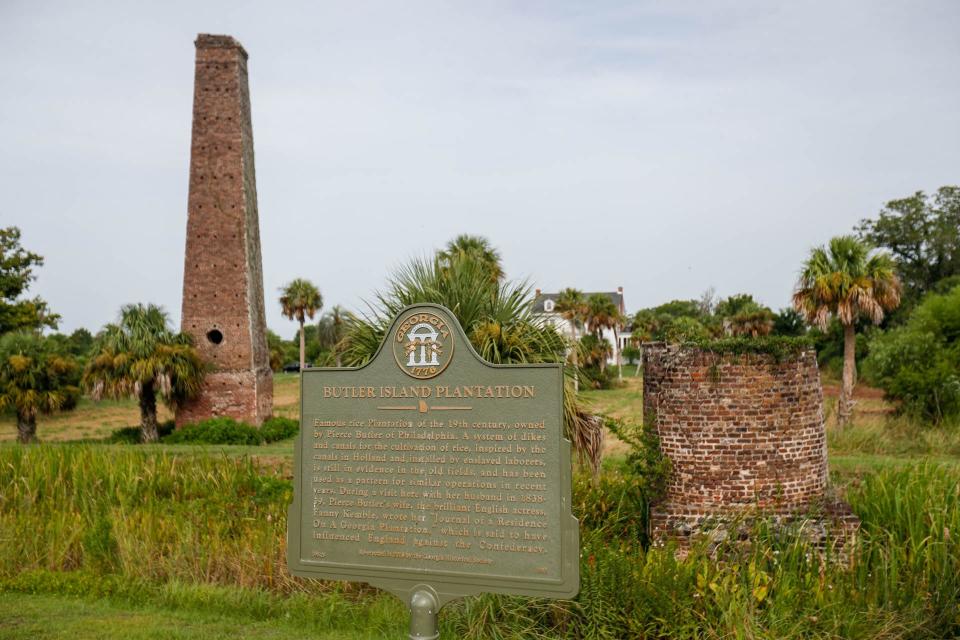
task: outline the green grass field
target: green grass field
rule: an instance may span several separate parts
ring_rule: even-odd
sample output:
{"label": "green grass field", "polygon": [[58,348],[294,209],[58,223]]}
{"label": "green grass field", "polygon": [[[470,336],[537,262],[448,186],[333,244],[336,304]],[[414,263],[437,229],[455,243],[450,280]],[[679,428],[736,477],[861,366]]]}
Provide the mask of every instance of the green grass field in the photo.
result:
{"label": "green grass field", "polygon": [[[403,638],[407,616],[399,600],[358,585],[300,580],[286,574],[284,556],[286,508],[290,498],[291,440],[260,446],[74,444],[105,437],[115,428],[137,423],[133,402],[83,403],[77,412],[39,421],[40,446],[0,445],[0,638]],[[577,600],[552,602],[490,596],[460,600],[445,608],[441,617],[443,638],[680,637],[715,638],[847,637],[892,638],[944,637],[960,632],[960,437],[949,429],[930,429],[894,416],[891,408],[874,389],[859,388],[854,427],[840,433],[831,426],[837,386],[828,381],[825,390],[831,477],[865,523],[852,566],[819,565],[800,544],[757,533],[762,542],[738,562],[719,563],[696,553],[680,562],[667,550],[642,549],[635,538],[643,523],[631,500],[635,482],[623,466],[629,447],[610,435],[605,445],[605,471],[596,485],[585,473],[576,477],[573,505],[582,523],[582,588]],[[642,415],[642,382],[628,369],[622,387],[606,391],[584,391],[582,397],[595,411],[634,421]],[[278,415],[297,416],[298,376],[280,374],[275,383]],[[7,418],[0,420],[0,439],[10,440],[14,424]]]}
{"label": "green grass field", "polygon": [[[304,637],[303,626],[290,619],[250,620],[234,614],[211,613],[201,610],[180,610],[175,608],[133,607],[127,602],[115,603],[108,600],[91,600],[48,595],[29,595],[14,593],[0,593],[0,637],[11,640],[55,640],[66,638],[77,640],[204,640],[244,638],[252,640],[287,640],[293,637]],[[381,632],[346,627],[325,631],[312,630],[309,637],[319,639],[357,640],[384,637]],[[398,628],[396,638],[403,630]]]}

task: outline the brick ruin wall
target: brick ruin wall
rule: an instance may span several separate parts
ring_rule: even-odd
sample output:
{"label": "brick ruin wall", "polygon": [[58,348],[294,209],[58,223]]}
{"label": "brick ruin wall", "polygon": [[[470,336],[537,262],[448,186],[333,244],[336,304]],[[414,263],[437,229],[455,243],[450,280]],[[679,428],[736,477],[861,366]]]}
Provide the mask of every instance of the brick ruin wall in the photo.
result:
{"label": "brick ruin wall", "polygon": [[212,367],[200,396],[177,409],[177,426],[216,416],[226,416],[258,425],[272,413],[273,382],[266,339],[262,270],[246,51],[231,37],[201,35],[197,38],[187,233],[182,310],[182,329],[191,334],[201,355]]}
{"label": "brick ruin wall", "polygon": [[644,345],[644,418],[655,426],[664,453],[673,466],[664,499],[651,510],[652,536],[659,541],[674,540],[684,547],[699,533],[716,523],[761,514],[787,520],[816,511],[827,515],[820,537],[844,539],[856,528],[856,519],[844,504],[827,496],[827,455],[821,384],[815,353],[811,348],[780,361],[768,354],[721,355],[694,347],[653,343]]}

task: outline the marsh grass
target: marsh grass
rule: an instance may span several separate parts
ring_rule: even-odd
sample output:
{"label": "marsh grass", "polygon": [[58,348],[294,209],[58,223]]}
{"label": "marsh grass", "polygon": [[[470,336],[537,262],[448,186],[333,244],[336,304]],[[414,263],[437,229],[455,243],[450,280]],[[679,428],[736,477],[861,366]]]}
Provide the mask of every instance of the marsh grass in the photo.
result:
{"label": "marsh grass", "polygon": [[[958,470],[930,464],[880,470],[849,486],[848,498],[863,521],[863,529],[847,563],[826,562],[798,536],[791,537],[759,524],[750,547],[731,546],[713,559],[701,548],[680,561],[669,549],[646,549],[641,542],[646,523],[634,507],[635,478],[621,468],[605,471],[598,484],[584,476],[575,481],[574,504],[582,525],[581,594],[572,602],[489,595],[452,602],[440,615],[445,638],[762,638],[821,637],[904,638],[951,637],[960,633],[960,495]],[[99,597],[268,619],[303,615],[303,628],[336,628],[363,625],[396,635],[405,617],[400,601],[359,584],[299,580],[288,575],[285,566],[286,509],[290,499],[291,482],[242,456],[175,456],[162,451],[91,445],[0,447],[0,590]]]}

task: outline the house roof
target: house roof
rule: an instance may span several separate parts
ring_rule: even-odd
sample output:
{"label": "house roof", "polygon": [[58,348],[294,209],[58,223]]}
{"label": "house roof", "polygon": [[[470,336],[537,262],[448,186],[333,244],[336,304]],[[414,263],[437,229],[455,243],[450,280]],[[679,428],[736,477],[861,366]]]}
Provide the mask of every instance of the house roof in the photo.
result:
{"label": "house roof", "polygon": [[[538,292],[533,304],[533,312],[538,314],[547,313],[544,308],[544,304],[548,299],[556,303],[561,293],[544,293]],[[613,291],[615,292],[584,292],[584,298],[588,298],[596,293],[608,296],[622,313],[625,311],[622,292]]]}

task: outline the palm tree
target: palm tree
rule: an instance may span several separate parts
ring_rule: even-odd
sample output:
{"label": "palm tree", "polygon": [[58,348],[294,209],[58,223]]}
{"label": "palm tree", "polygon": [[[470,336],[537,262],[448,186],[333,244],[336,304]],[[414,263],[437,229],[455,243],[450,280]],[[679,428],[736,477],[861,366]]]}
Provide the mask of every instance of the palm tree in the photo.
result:
{"label": "palm tree", "polygon": [[[493,282],[485,265],[473,260],[457,260],[445,264],[438,258],[434,260],[415,260],[393,275],[386,291],[378,292],[366,313],[347,316],[342,361],[348,366],[359,366],[369,361],[378,350],[392,321],[401,310],[410,305],[426,302],[440,304],[451,310],[465,331],[473,347],[484,360],[498,364],[556,362],[566,362],[566,341],[551,325],[534,315],[530,287],[525,283]],[[564,390],[564,421],[566,431],[581,459],[587,459],[595,471],[599,468],[603,437],[602,422],[587,414],[580,405],[571,383]],[[572,367],[568,366],[565,372],[572,379]]]}
{"label": "palm tree", "polygon": [[838,424],[843,427],[849,423],[852,412],[852,398],[856,377],[855,350],[855,323],[862,317],[878,325],[886,313],[897,307],[900,301],[901,285],[895,273],[895,265],[887,254],[873,253],[870,246],[854,237],[849,235],[832,238],[826,247],[815,247],[803,267],[792,298],[795,309],[804,315],[807,321],[825,330],[831,317],[836,317],[844,328],[844,357],[842,385],[838,406]]}
{"label": "palm tree", "polygon": [[299,325],[300,349],[300,371],[305,368],[305,340],[304,327],[307,316],[312,320],[317,312],[322,308],[323,304],[322,296],[318,288],[307,280],[298,278],[292,281],[281,289],[280,301],[283,315],[289,319],[298,321]]}
{"label": "palm tree", "polygon": [[[587,300],[587,309],[586,322],[588,329],[598,340],[603,340],[603,329],[613,329],[615,340],[616,358],[618,365],[620,364],[618,334],[618,327],[622,321],[618,307],[609,296],[601,293],[593,293]],[[605,371],[606,362],[605,359],[599,363],[601,371]]]}
{"label": "palm tree", "polygon": [[754,310],[742,311],[723,320],[724,330],[733,336],[745,336],[756,337],[769,335],[773,331],[774,323],[774,313],[765,307]]}
{"label": "palm tree", "polygon": [[320,319],[318,325],[318,337],[320,341],[321,347],[333,350],[337,367],[342,366],[341,348],[342,348],[341,342],[345,333],[345,319],[346,313],[340,305],[335,305],[330,312],[325,313]]}
{"label": "palm tree", "polygon": [[138,399],[141,417],[140,424],[142,442],[149,443],[158,441],[157,410],[157,394],[171,409],[200,392],[208,368],[193,345],[190,334],[176,332],[171,329],[167,314],[162,308],[152,304],[132,304],[122,307],[119,320],[116,324],[108,324],[99,335],[94,352],[83,373],[82,383],[96,401],[104,397],[119,398],[134,396]]}
{"label": "palm tree", "polygon": [[586,299],[581,291],[573,288],[565,288],[560,293],[556,301],[555,310],[568,322],[570,330],[570,349],[573,361],[574,379],[574,390],[579,391],[579,377],[578,373],[579,365],[579,345],[577,335],[578,330],[582,327],[586,318],[587,310]]}
{"label": "palm tree", "polygon": [[445,248],[437,254],[441,266],[448,268],[454,261],[467,259],[476,261],[483,265],[493,283],[503,279],[505,275],[499,253],[485,237],[466,234],[461,234],[447,244]]}
{"label": "palm tree", "polygon": [[76,362],[72,357],[56,353],[50,346],[48,340],[33,332],[7,333],[0,340],[0,411],[12,408],[16,414],[18,443],[36,442],[36,419],[38,414],[46,414],[72,407],[79,394],[79,388],[75,385],[77,369]]}

